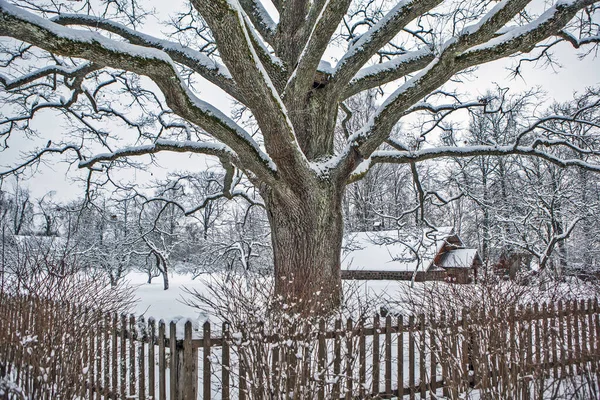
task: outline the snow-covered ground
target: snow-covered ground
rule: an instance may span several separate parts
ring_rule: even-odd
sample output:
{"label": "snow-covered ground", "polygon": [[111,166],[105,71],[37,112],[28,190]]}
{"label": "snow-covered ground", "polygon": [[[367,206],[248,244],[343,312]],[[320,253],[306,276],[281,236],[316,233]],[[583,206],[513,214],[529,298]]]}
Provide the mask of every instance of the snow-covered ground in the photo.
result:
{"label": "snow-covered ground", "polygon": [[[154,278],[151,284],[147,284],[147,277],[144,273],[132,272],[126,278],[130,285],[134,287],[137,302],[132,312],[136,315],[143,315],[147,320],[150,316],[158,320],[162,319],[166,321],[191,319],[195,324],[205,321],[209,316],[203,312],[185,304],[185,298],[190,299],[190,294],[186,292],[184,288],[207,294],[206,282],[212,278],[208,275],[193,280],[190,275],[184,275],[174,274],[170,275],[170,288],[164,291],[161,278]],[[345,290],[358,294],[363,298],[376,299],[386,295],[391,296],[406,288],[409,282],[389,281],[344,281]]]}

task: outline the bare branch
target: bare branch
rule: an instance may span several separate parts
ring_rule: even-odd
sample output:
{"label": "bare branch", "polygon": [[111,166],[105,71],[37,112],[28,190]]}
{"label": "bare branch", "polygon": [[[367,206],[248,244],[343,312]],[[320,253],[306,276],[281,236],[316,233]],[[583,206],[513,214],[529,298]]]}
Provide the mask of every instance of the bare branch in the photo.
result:
{"label": "bare branch", "polygon": [[51,52],[68,56],[86,58],[98,64],[131,71],[150,77],[162,90],[168,105],[179,115],[197,124],[237,153],[245,168],[269,182],[275,168],[267,155],[263,153],[248,133],[223,114],[207,103],[197,98],[182,82],[169,56],[161,50],[145,48],[135,45],[113,41],[97,33],[81,31],[66,28],[0,0],[0,34],[10,36],[30,43]]}

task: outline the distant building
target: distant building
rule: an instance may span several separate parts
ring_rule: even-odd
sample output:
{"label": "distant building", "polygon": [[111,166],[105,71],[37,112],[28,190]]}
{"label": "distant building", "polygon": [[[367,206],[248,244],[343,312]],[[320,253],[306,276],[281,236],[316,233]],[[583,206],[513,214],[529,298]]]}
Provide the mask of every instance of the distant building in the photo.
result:
{"label": "distant building", "polygon": [[516,279],[518,273],[531,270],[532,268],[533,254],[526,252],[506,249],[502,251],[497,263],[494,266],[494,271],[497,275],[508,278],[512,280]]}
{"label": "distant building", "polygon": [[469,283],[477,279],[477,270],[482,266],[482,261],[476,249],[467,248],[459,236],[455,234],[452,227],[444,227],[437,230],[409,232],[393,230],[351,233],[344,242],[342,258],[342,279],[371,279],[408,280],[414,279],[418,281],[441,280],[458,283]]}

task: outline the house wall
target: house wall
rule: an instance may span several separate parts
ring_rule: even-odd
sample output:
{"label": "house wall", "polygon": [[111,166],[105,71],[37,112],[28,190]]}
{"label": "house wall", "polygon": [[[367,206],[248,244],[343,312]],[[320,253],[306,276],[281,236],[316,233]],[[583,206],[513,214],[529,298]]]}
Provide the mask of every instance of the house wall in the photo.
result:
{"label": "house wall", "polygon": [[[412,280],[414,272],[412,271],[386,271],[364,270],[341,270],[341,278],[347,280],[393,280],[408,281]],[[427,271],[429,272],[417,271],[415,279],[416,282],[433,281],[442,281],[446,280],[447,275],[446,271]]]}
{"label": "house wall", "polygon": [[474,278],[474,269],[462,268],[447,268],[445,272],[447,273],[447,281],[452,283],[465,284],[472,283]]}

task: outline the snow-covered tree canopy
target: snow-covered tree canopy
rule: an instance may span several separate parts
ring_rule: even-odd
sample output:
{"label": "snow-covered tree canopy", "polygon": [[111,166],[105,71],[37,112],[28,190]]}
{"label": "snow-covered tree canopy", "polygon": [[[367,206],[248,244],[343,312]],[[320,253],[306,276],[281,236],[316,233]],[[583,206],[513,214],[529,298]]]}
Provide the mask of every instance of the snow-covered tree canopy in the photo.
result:
{"label": "snow-covered tree canopy", "polygon": [[[510,143],[498,144],[433,146],[422,139],[416,146],[391,137],[393,129],[401,119],[415,113],[428,113],[441,118],[453,110],[488,107],[486,98],[464,101],[440,88],[459,73],[488,62],[515,55],[529,60],[547,57],[549,48],[561,41],[592,50],[600,40],[598,28],[598,2],[591,0],[561,0],[546,4],[519,0],[483,1],[401,0],[191,0],[173,15],[155,15],[136,1],[60,1],[0,0],[0,35],[14,39],[2,42],[1,100],[8,104],[0,122],[3,148],[17,132],[34,133],[29,123],[39,111],[56,108],[72,123],[73,132],[66,132],[62,143],[52,143],[29,154],[27,159],[5,172],[15,172],[53,153],[75,153],[81,168],[108,173],[111,166],[132,165],[134,157],[162,152],[197,153],[216,157],[225,166],[224,195],[230,197],[243,192],[235,189],[241,173],[258,189],[270,219],[278,293],[301,299],[317,292],[316,301],[337,303],[339,282],[339,260],[342,232],[341,200],[346,184],[363,176],[376,163],[414,163],[442,157],[465,157],[515,154],[537,156],[563,167],[576,166],[600,172],[599,149],[571,139],[573,135],[553,128],[555,120],[587,125],[576,110],[572,115],[549,115],[532,124]],[[388,83],[395,87],[361,128],[346,133],[340,145],[333,145],[346,98]],[[235,120],[212,105],[206,81],[240,104],[252,121]],[[121,141],[113,139],[115,123],[135,131],[135,140]],[[155,18],[167,26],[168,35],[150,36],[146,29]],[[582,107],[598,107],[598,97],[594,97]]]}

